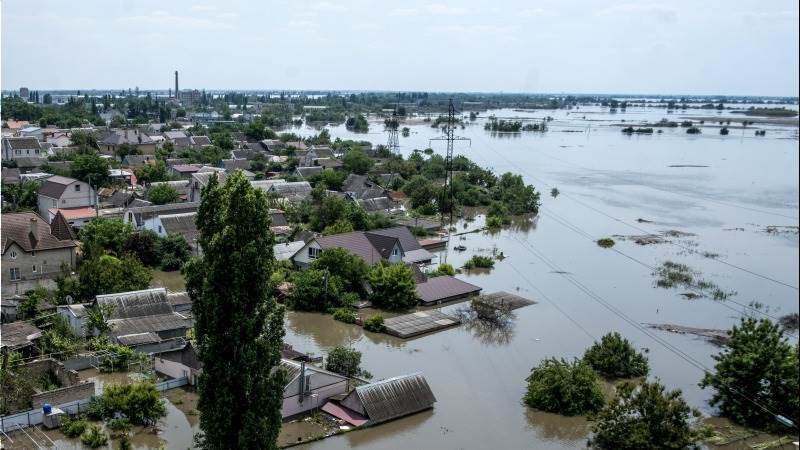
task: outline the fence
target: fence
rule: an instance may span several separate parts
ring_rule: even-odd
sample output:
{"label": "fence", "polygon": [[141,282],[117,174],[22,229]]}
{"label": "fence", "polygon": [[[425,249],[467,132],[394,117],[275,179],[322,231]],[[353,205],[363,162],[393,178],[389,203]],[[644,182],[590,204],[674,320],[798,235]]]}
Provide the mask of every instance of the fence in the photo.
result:
{"label": "fence", "polygon": [[[42,424],[44,417],[43,410],[40,408],[1,417],[0,418],[0,431],[5,432],[15,431],[20,427],[27,427]],[[85,410],[91,398],[87,398],[58,405],[56,407],[71,415],[76,415]],[[177,379],[172,379],[157,383],[155,386],[158,391],[164,391],[187,385],[188,381],[188,377],[182,377]]]}

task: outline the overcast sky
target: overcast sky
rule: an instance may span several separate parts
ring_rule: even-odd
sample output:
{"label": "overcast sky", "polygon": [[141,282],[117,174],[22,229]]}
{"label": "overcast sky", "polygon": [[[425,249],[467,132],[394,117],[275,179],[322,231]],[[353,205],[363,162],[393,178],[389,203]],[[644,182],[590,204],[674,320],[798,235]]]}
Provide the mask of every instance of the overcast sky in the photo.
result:
{"label": "overcast sky", "polygon": [[659,0],[509,1],[431,0],[394,2],[372,1],[271,1],[43,0],[2,0],[2,89],[119,88],[166,89],[172,86],[174,69],[180,71],[181,88],[232,89],[302,89],[624,93],[767,95],[798,95],[798,0]]}

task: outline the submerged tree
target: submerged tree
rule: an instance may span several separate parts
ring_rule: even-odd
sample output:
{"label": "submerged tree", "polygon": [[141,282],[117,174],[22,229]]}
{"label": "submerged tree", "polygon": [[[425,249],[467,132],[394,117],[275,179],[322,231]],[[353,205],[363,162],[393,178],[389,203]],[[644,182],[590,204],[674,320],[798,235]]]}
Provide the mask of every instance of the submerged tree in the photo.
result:
{"label": "submerged tree", "polygon": [[597,342],[585,352],[584,360],[598,372],[606,377],[615,378],[633,378],[647,375],[649,368],[647,358],[636,350],[631,343],[617,332],[605,334],[599,343]]}
{"label": "submerged tree", "polygon": [[538,367],[534,368],[527,379],[528,385],[524,401],[529,406],[543,411],[572,416],[595,412],[601,409],[604,403],[604,397],[597,376],[591,367],[585,361],[575,359],[572,363],[562,359],[550,358],[544,360]]}
{"label": "submerged tree", "polygon": [[699,412],[689,407],[682,397],[680,390],[666,391],[664,386],[657,382],[638,385],[631,382],[626,382],[619,386],[617,396],[605,408],[590,418],[595,422],[592,428],[594,434],[588,445],[594,448],[628,450],[649,448],[676,449],[696,448],[696,443],[700,437],[698,432],[690,426],[690,419],[699,416]]}
{"label": "submerged tree", "polygon": [[279,366],[283,334],[283,308],[277,304],[271,294],[270,278],[275,262],[272,247],[275,238],[269,230],[270,218],[266,195],[253,187],[240,172],[227,179],[222,187],[214,176],[204,189],[197,217],[200,244],[204,251],[204,256],[192,260],[184,266],[188,292],[192,299],[199,359],[205,364],[199,385],[200,427],[203,433],[198,440],[203,448],[212,449],[246,448],[253,449],[275,449],[282,419],[281,410],[286,374]]}

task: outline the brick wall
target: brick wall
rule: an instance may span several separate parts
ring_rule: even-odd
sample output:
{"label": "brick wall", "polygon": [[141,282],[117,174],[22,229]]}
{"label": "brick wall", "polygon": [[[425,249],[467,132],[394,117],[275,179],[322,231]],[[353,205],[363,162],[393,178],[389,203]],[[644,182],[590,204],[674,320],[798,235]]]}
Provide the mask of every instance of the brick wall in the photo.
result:
{"label": "brick wall", "polygon": [[79,380],[79,376],[76,371],[67,369],[62,363],[52,359],[43,359],[30,362],[26,364],[26,368],[30,371],[32,376],[39,377],[49,372],[53,373],[63,387],[68,387],[77,384]]}
{"label": "brick wall", "polygon": [[95,382],[82,382],[77,384],[33,395],[31,399],[32,407],[35,409],[40,408],[46,403],[53,405],[53,406],[78,400],[86,399],[95,395]]}

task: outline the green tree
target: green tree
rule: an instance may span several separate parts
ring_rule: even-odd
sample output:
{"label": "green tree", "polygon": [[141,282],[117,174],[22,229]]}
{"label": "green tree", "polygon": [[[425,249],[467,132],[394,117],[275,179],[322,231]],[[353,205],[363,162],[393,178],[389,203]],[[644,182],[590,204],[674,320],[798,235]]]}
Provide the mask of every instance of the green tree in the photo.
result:
{"label": "green tree", "polygon": [[72,132],[70,136],[70,140],[73,146],[78,147],[83,147],[91,149],[99,149],[96,132],[89,131],[77,130]]}
{"label": "green tree", "polygon": [[87,411],[87,416],[96,420],[109,419],[121,414],[133,424],[138,425],[155,425],[160,418],[166,416],[167,411],[165,403],[154,384],[145,382],[133,384],[114,384],[105,386],[103,393],[91,399]]}
{"label": "green tree", "polygon": [[[781,327],[765,319],[760,320],[745,318],[729,332],[730,339],[725,350],[713,358],[716,360],[715,373],[707,372],[701,383],[701,387],[711,387],[716,390],[710,401],[712,406],[717,405],[721,414],[740,424],[770,431],[779,429],[780,425],[776,421],[773,413],[782,415],[790,419],[796,424],[800,418],[800,410],[798,396],[798,381],[800,374],[798,359],[798,347],[792,347],[784,337]],[[753,399],[770,409],[766,412],[762,407],[754,403]]]}
{"label": "green tree", "polygon": [[37,193],[40,185],[37,181],[27,180],[15,185],[11,184],[7,185],[4,184],[2,190],[2,197],[9,206],[4,208],[4,212],[30,211],[36,209],[38,204],[38,198]]}
{"label": "green tree", "polygon": [[345,233],[352,232],[354,229],[353,225],[347,218],[342,218],[331,224],[327,226],[322,230],[322,234],[326,236]]}
{"label": "green tree", "polygon": [[326,168],[321,172],[320,177],[320,181],[325,184],[328,189],[337,191],[341,190],[342,185],[345,179],[345,174],[339,171],[334,170],[329,168]]}
{"label": "green tree", "polygon": [[682,397],[680,390],[666,391],[664,386],[657,382],[639,384],[627,382],[617,387],[617,396],[595,415],[589,418],[594,422],[592,427],[593,435],[589,442],[590,447],[605,449],[633,450],[653,448],[677,450],[691,448],[698,448],[696,444],[700,437],[699,433],[690,426],[689,420],[700,415],[698,411],[689,407]]}
{"label": "green tree", "polygon": [[147,185],[154,182],[159,182],[168,181],[170,178],[166,165],[163,161],[158,161],[154,164],[146,164],[133,170],[137,179],[140,184]]}
{"label": "green tree", "polygon": [[82,246],[83,255],[86,259],[90,259],[103,253],[107,252],[118,256],[122,254],[125,244],[134,233],[133,227],[129,224],[125,224],[119,219],[98,218],[85,225],[81,228],[79,236]]}
{"label": "green tree", "polygon": [[437,191],[430,180],[420,175],[415,175],[403,186],[402,191],[410,197],[411,205],[413,209],[429,207],[436,198],[437,194]]}
{"label": "green tree", "polygon": [[81,298],[90,299],[99,294],[104,294],[147,289],[152,278],[152,272],[132,255],[126,255],[120,258],[109,255],[102,255],[82,263],[79,272],[82,293]]}
{"label": "green tree", "polygon": [[362,353],[352,348],[341,346],[337,346],[329,352],[325,362],[325,369],[329,371],[337,373],[350,378],[362,375],[366,372],[360,367],[361,363]]}
{"label": "green tree", "polygon": [[324,270],[320,270],[312,268],[295,274],[292,279],[293,287],[288,299],[288,302],[292,309],[306,311],[326,311],[332,307],[349,306],[339,303],[342,297],[343,287],[343,283],[342,279],[335,275],[331,275]]}
{"label": "green tree", "polygon": [[447,263],[440,263],[436,270],[429,272],[428,275],[429,277],[446,276],[454,276],[456,272],[454,268],[451,264]]}
{"label": "green tree", "polygon": [[107,160],[94,153],[77,154],[70,165],[70,170],[71,176],[85,182],[89,183],[93,186],[102,186],[109,182],[109,175],[108,171],[109,167]]}
{"label": "green tree", "polygon": [[128,143],[124,143],[115,147],[114,153],[120,160],[129,155],[136,155],[141,154],[137,146],[133,144]]}
{"label": "green tree", "polygon": [[323,250],[317,259],[311,264],[310,268],[322,271],[327,271],[331,275],[338,277],[342,282],[344,290],[352,292],[362,292],[362,283],[368,270],[367,264],[362,258],[351,253],[347,250],[342,248],[331,248]]}
{"label": "green tree", "polygon": [[151,187],[147,192],[147,198],[153,203],[157,205],[172,203],[178,200],[179,194],[175,188],[168,184],[160,184]]}
{"label": "green tree", "polygon": [[584,353],[584,360],[597,372],[609,378],[629,378],[645,376],[649,370],[647,358],[636,350],[630,342],[615,331],[604,335],[599,343],[597,342]]}
{"label": "green tree", "polygon": [[539,366],[534,368],[527,379],[528,385],[524,401],[530,407],[544,411],[571,416],[584,414],[598,411],[604,405],[604,397],[597,376],[591,367],[586,363],[577,359],[570,363],[563,359],[547,358]]}
{"label": "green tree", "polygon": [[346,170],[350,172],[363,175],[367,173],[373,166],[373,161],[362,149],[353,149],[346,154],[343,158],[343,165]]}
{"label": "green tree", "polygon": [[494,198],[507,206],[511,214],[515,215],[527,213],[537,213],[540,203],[540,194],[530,185],[526,186],[521,176],[510,173],[504,173],[500,178],[494,188]]}
{"label": "green tree", "polygon": [[392,310],[403,310],[411,308],[417,304],[416,289],[416,284],[413,270],[409,267],[402,263],[385,265],[383,264],[377,264],[372,267],[368,273],[367,278],[372,289],[370,300],[376,307]]}
{"label": "green tree", "polygon": [[134,254],[145,266],[154,266],[160,263],[160,259],[158,249],[159,238],[157,234],[150,230],[144,230],[137,233],[132,233],[123,244],[122,252]]}
{"label": "green tree", "polygon": [[287,372],[279,366],[283,335],[283,308],[277,304],[271,294],[270,278],[275,264],[272,247],[275,239],[269,229],[270,220],[268,203],[265,192],[254,188],[240,172],[228,177],[222,187],[214,175],[203,191],[196,221],[199,232],[199,242],[204,250],[204,256],[192,260],[184,266],[188,292],[192,300],[199,357],[204,366],[199,385],[200,428],[203,432],[200,444],[206,449],[255,448],[275,449],[282,421],[281,408]]}
{"label": "green tree", "polygon": [[183,236],[178,234],[170,234],[159,240],[157,246],[157,251],[159,256],[161,270],[168,271],[178,270],[182,268],[185,262],[189,260],[191,256],[191,248]]}

